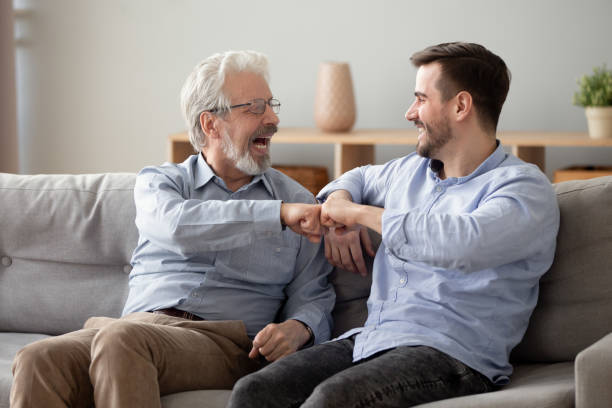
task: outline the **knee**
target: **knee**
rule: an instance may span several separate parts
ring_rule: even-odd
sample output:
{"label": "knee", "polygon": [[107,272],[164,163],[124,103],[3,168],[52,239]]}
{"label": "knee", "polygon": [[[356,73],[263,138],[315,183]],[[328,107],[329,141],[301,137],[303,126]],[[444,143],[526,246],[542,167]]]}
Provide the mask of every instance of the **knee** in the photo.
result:
{"label": "knee", "polygon": [[356,391],[355,389],[340,382],[329,379],[315,386],[313,391],[304,404],[305,407],[313,407],[330,408],[340,406],[355,406],[355,402],[353,396]]}
{"label": "knee", "polygon": [[32,343],[19,350],[13,361],[12,370],[13,376],[20,372],[29,372],[34,371],[57,364],[58,360],[65,358],[66,354],[52,343],[46,342],[44,340]]}
{"label": "knee", "polygon": [[270,398],[268,397],[275,394],[271,393],[265,380],[257,372],[243,377],[236,382],[232,390],[232,394],[228,403],[228,408],[258,406],[257,401],[261,402],[260,398]]}
{"label": "knee", "polygon": [[92,358],[103,353],[108,354],[121,353],[127,349],[134,349],[141,341],[142,337],[139,333],[138,324],[127,321],[117,320],[100,329],[93,339],[91,348]]}

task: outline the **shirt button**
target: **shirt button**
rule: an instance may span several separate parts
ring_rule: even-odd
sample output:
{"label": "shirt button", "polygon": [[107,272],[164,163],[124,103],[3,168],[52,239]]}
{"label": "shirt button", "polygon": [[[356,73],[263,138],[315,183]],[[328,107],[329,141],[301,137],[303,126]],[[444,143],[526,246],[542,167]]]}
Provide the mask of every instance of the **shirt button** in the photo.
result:
{"label": "shirt button", "polygon": [[437,192],[441,192],[442,191],[442,187],[441,186],[437,186],[436,189]]}
{"label": "shirt button", "polygon": [[3,266],[7,267],[11,265],[12,263],[12,259],[8,256],[3,256],[0,261]]}
{"label": "shirt button", "polygon": [[406,278],[402,278],[401,277],[400,282],[402,285],[406,283]]}

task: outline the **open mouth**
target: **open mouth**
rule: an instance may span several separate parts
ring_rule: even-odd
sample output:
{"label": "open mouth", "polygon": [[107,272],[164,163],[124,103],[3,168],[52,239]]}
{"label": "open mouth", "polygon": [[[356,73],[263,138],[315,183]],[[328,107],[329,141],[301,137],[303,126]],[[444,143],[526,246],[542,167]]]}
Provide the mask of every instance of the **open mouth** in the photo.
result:
{"label": "open mouth", "polygon": [[270,144],[270,137],[257,137],[252,140],[252,146],[259,151],[265,153],[267,152]]}
{"label": "open mouth", "polygon": [[417,128],[417,136],[419,140],[425,135],[426,129],[422,124],[417,124],[415,125]]}

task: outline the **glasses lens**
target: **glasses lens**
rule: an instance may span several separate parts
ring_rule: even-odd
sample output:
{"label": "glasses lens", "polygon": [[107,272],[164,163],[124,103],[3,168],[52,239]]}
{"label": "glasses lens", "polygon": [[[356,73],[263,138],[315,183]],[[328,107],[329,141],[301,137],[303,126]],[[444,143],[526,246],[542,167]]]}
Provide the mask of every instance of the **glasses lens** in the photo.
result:
{"label": "glasses lens", "polygon": [[266,104],[270,106],[274,113],[278,113],[280,108],[280,102],[275,99],[271,99],[267,101],[264,99],[259,98],[251,101],[248,108],[249,112],[256,114],[263,114],[266,108]]}
{"label": "glasses lens", "polygon": [[265,112],[265,110],[267,102],[263,99],[255,99],[250,102],[249,108],[248,110],[252,113],[257,114],[261,114]]}
{"label": "glasses lens", "polygon": [[280,103],[277,99],[270,99],[268,102],[269,106],[270,106],[275,114],[277,114],[279,113],[281,104]]}

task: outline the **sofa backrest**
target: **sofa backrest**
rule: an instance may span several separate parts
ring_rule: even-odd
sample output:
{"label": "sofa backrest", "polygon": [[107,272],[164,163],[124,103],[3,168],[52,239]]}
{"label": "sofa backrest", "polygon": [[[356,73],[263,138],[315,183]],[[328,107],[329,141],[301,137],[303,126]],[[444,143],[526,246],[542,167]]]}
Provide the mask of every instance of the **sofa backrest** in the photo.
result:
{"label": "sofa backrest", "polygon": [[0,173],[0,331],[31,332],[58,334],[81,328],[87,318],[94,315],[119,316],[127,295],[127,282],[132,252],[136,245],[138,234],[134,223],[135,211],[133,197],[134,174],[62,175],[48,175],[26,176]]}
{"label": "sofa backrest", "polygon": [[534,362],[553,362],[573,360],[578,352],[612,331],[612,175],[588,180],[562,182],[555,186],[561,217],[555,257],[552,267],[540,280],[540,297],[523,340],[514,350],[512,360]]}
{"label": "sofa backrest", "polygon": [[[24,176],[0,173],[0,331],[32,332],[58,334],[78,329],[89,316],[119,316],[127,295],[127,282],[132,252],[136,245],[138,235],[134,222],[135,212],[133,197],[134,174],[64,175]],[[539,301],[524,339],[512,353],[515,361],[546,362],[567,361],[573,359],[578,352],[612,330],[612,176],[589,180],[564,182],[554,185],[562,214],[555,260],[550,270],[541,280]],[[370,279],[342,270],[335,270],[332,276],[337,295],[334,313],[334,336],[362,324],[366,316],[366,302],[370,289]],[[367,258],[370,268],[373,259]]]}

